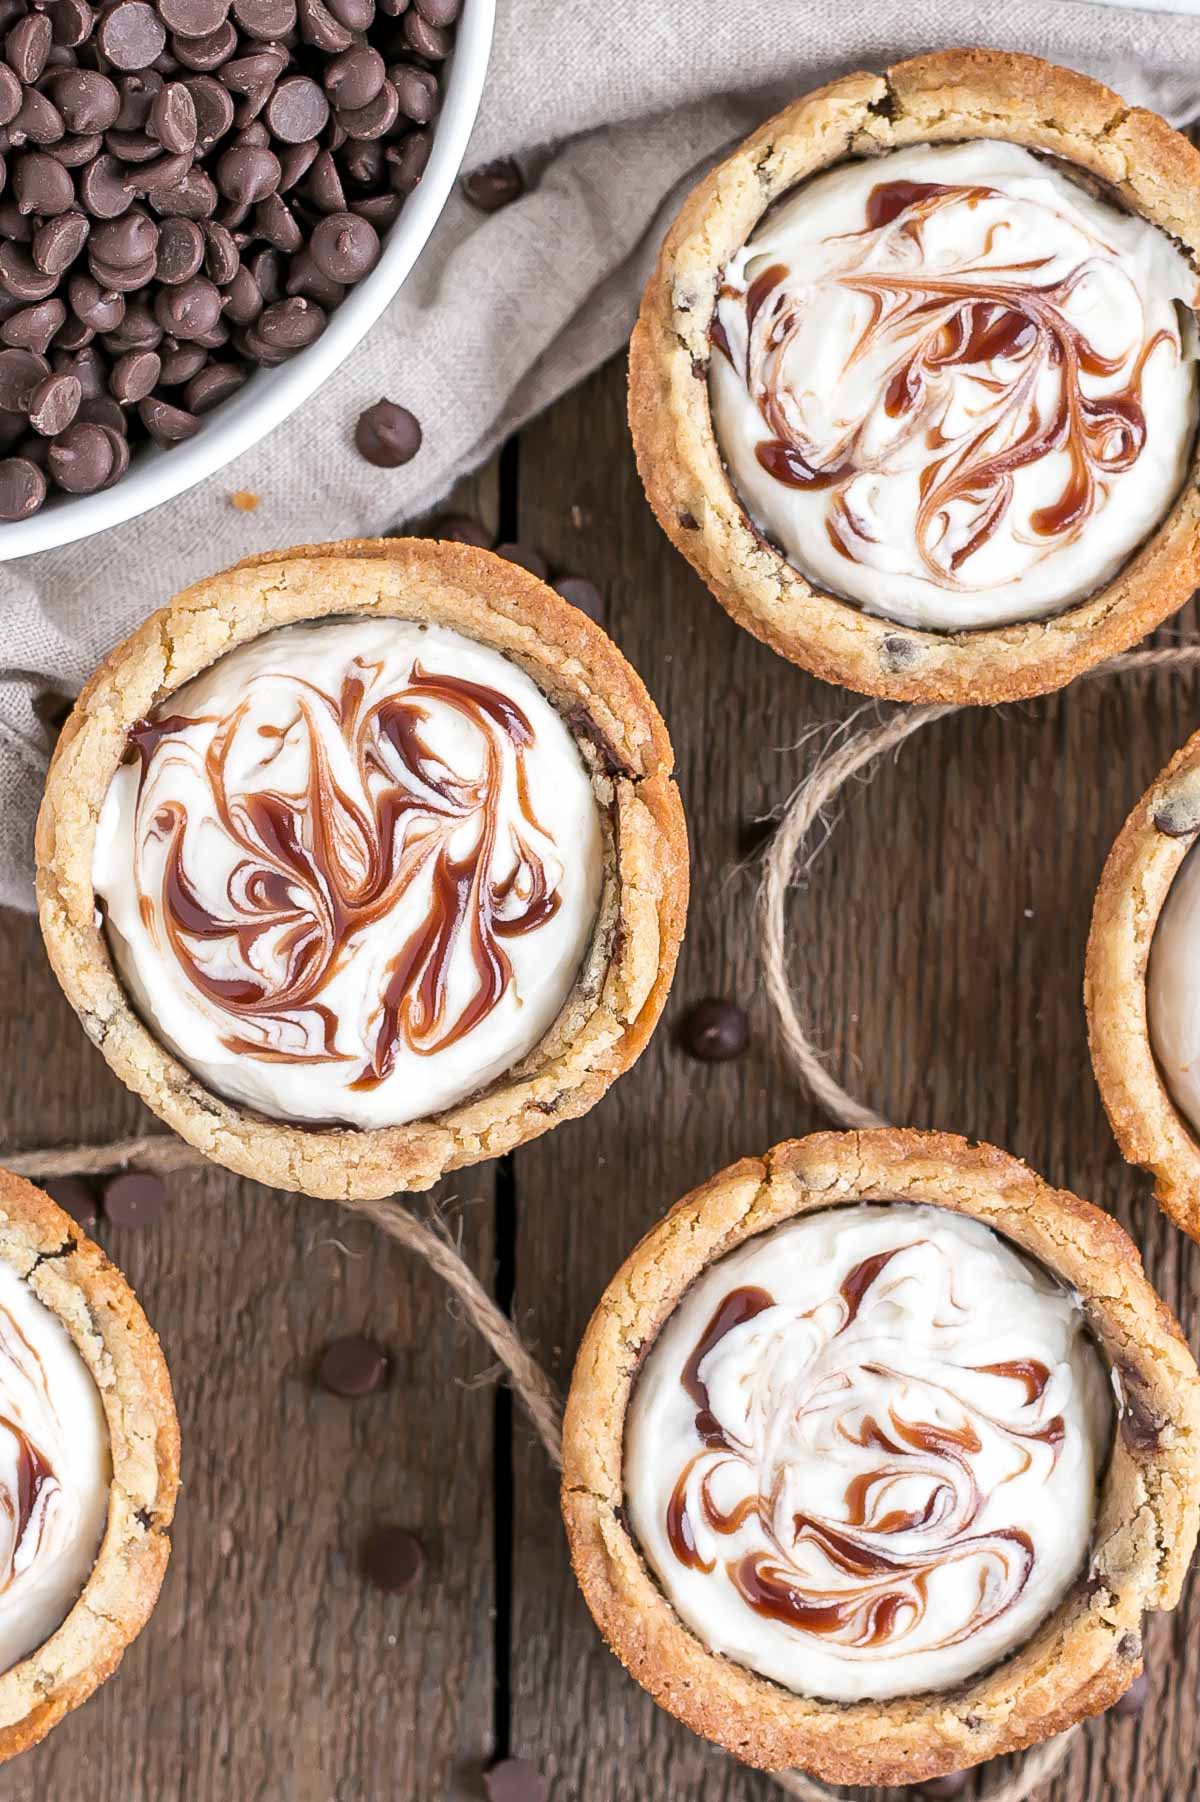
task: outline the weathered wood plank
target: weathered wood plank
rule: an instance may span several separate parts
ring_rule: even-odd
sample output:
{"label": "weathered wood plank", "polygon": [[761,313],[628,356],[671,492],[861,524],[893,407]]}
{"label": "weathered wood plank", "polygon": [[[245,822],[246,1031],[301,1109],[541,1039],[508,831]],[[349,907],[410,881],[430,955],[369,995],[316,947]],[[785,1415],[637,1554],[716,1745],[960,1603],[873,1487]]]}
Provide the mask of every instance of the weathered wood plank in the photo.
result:
{"label": "weathered wood plank", "polygon": [[[992,714],[972,711],[926,731],[872,781],[848,794],[840,827],[793,899],[791,934],[796,986],[836,1069],[896,1122],[951,1128],[994,1140],[1117,1213],[1142,1245],[1152,1276],[1196,1340],[1200,1252],[1158,1217],[1146,1181],[1125,1169],[1110,1138],[1088,1066],[1080,989],[1091,896],[1110,842],[1135,796],[1197,721],[1197,684],[1162,675],[1077,686],[1066,696]],[[848,720],[859,703],[800,674],[734,627],[660,537],[640,494],[623,418],[623,371],[614,363],[524,434],[520,448],[520,534],[561,564],[590,574],[607,593],[608,626],[660,702],[673,735],[693,843],[693,899],[688,938],[667,1020],[643,1061],[591,1115],[517,1154],[518,1314],[565,1383],[579,1335],[604,1282],[642,1231],[683,1191],[731,1158],[823,1124],[789,1079],[759,988],[752,941],[753,876],[737,865],[742,824],[783,801],[812,753],[792,750],[814,724]],[[540,1451],[518,1427],[514,1530],[513,1743],[553,1776],[557,1794],[629,1802],[676,1794],[700,1802],[765,1801],[779,1790],[706,1748],[654,1708],[604,1651],[572,1584],[557,1522],[555,1488]],[[1055,1802],[1155,1802],[1169,1784],[1195,1789],[1197,1650],[1186,1609],[1149,1632],[1154,1697],[1140,1724],[1108,1717],[1055,1786]],[[754,1044],[741,1064],[710,1069],[687,1062],[670,1038],[684,1003],[704,993],[728,993],[752,1005]],[[1190,613],[1174,630],[1195,631]]]}

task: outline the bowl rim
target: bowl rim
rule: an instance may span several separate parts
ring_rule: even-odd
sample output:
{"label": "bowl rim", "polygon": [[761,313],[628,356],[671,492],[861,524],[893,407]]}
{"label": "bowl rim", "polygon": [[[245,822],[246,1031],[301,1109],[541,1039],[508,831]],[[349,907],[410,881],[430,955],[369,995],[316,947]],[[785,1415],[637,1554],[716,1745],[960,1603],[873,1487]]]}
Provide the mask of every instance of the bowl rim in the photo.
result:
{"label": "bowl rim", "polygon": [[[483,93],[495,24],[496,0],[466,0],[457,28],[442,107],[433,134],[429,161],[422,179],[386,237],[377,268],[338,306],[321,337],[295,359],[270,371],[258,371],[192,439],[170,448],[150,447],[142,464],[107,490],[88,496],[55,498],[30,518],[0,526],[0,563],[59,549],[152,511],[216,473],[285,422],[329,378],[371,328],[404,283],[434,230],[463,164]],[[272,383],[264,397],[260,376]]]}

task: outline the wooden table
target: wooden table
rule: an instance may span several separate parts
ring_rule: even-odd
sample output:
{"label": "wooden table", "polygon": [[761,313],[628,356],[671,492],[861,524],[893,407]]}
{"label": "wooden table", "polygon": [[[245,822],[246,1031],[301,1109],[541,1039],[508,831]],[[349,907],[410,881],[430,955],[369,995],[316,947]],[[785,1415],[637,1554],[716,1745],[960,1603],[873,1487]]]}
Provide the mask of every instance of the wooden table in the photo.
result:
{"label": "wooden table", "polygon": [[[271,1191],[214,1169],[172,1178],[169,1214],[155,1227],[97,1232],[137,1289],[168,1353],[183,1427],[185,1480],[163,1600],[117,1677],[35,1751],[0,1773],[1,1802],[469,1802],[494,1757],[519,1752],[545,1770],[555,1802],[774,1802],[778,1788],[692,1737],[652,1705],[603,1648],[572,1582],[558,1518],[555,1482],[539,1444],[433,1276],[337,1207]],[[836,1071],[896,1122],[956,1129],[996,1142],[1116,1213],[1141,1245],[1154,1282],[1197,1341],[1199,1252],[1157,1214],[1147,1182],[1119,1160],[1088,1067],[1080,987],[1091,899],[1107,848],[1133,800],[1198,721],[1195,683],[1167,674],[1077,685],[1066,696],[993,713],[969,712],[925,731],[847,803],[841,826],[795,893],[791,919],[795,985]],[[639,1234],[680,1194],[730,1159],[824,1124],[790,1080],[759,988],[752,933],[755,872],[745,861],[752,822],[783,802],[813,752],[812,729],[850,718],[860,703],[804,676],[734,627],[660,535],[641,496],[623,418],[623,369],[614,363],[531,426],[465,494],[502,533],[541,547],[559,569],[589,574],[604,590],[607,628],[642,673],[672,728],[693,847],[693,904],[673,999],[651,1049],[598,1108],[505,1161],[463,1173],[432,1199],[456,1225],[465,1254],[564,1384],[580,1333],[603,1284]],[[0,948],[0,1132],[11,1147],[123,1135],[154,1125],[85,1041],[49,974],[32,920],[9,915]],[[1133,1802],[1194,1791],[1200,1598],[1148,1631],[1152,1697],[1142,1719],[1097,1722],[1055,1788],[1055,1802],[1107,1797]],[[754,1042],[743,1061],[707,1068],[683,1057],[671,1030],[687,1001],[708,993],[735,995],[752,1007]],[[331,1335],[372,1331],[392,1349],[393,1377],[385,1394],[348,1404],[315,1391],[311,1365]],[[363,1533],[380,1519],[414,1528],[430,1555],[423,1586],[405,1599],[372,1592],[356,1569]],[[1170,630],[1196,633],[1190,609]]]}

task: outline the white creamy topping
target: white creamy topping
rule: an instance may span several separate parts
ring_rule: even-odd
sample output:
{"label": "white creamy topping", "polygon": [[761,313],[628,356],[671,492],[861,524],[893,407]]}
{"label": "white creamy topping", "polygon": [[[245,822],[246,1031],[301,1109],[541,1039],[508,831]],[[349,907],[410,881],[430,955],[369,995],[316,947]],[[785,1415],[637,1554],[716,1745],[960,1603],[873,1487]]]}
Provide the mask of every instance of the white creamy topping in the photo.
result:
{"label": "white creamy topping", "polygon": [[0,1261],[0,1671],[7,1671],[46,1640],[57,1629],[81,1595],[94,1565],[107,1519],[111,1466],[107,1426],[99,1391],[66,1329],[9,1265]]}
{"label": "white creamy topping", "polygon": [[214,1090],[277,1118],[383,1126],[434,1114],[487,1085],[533,1050],[561,1012],[591,943],[602,884],[603,834],[591,780],[567,727],[531,680],[499,653],[449,630],[393,619],[356,619],[278,629],[233,651],[168,699],[114,778],[99,821],[93,871],[115,960],[136,1006],[162,1041]]}
{"label": "white creamy topping", "polygon": [[669,1318],[638,1376],[625,1427],[625,1497],[632,1530],[671,1603],[704,1644],[799,1693],[841,1701],[909,1695],[958,1683],[1021,1645],[1061,1599],[1086,1557],[1112,1414],[1105,1373],[1076,1298],[980,1223],[938,1208],[895,1204],[830,1209],[755,1238],[704,1271]]}
{"label": "white creamy topping", "polygon": [[1160,915],[1152,943],[1147,982],[1147,1013],[1152,1048],[1173,1100],[1194,1129],[1200,1135],[1200,861],[1194,849],[1189,852],[1172,883]]}
{"label": "white creamy topping", "polygon": [[753,520],[815,585],[905,625],[951,631],[1042,617],[1083,598],[1110,580],[1163,518],[1184,480],[1194,432],[1196,331],[1190,310],[1182,334],[1177,304],[1196,305],[1197,274],[1163,232],[1088,193],[1058,169],[1007,142],[977,141],[951,146],[924,145],[846,165],[811,181],[770,211],[726,271],[716,317],[730,354],[713,345],[709,391],[716,434],[734,485]]}

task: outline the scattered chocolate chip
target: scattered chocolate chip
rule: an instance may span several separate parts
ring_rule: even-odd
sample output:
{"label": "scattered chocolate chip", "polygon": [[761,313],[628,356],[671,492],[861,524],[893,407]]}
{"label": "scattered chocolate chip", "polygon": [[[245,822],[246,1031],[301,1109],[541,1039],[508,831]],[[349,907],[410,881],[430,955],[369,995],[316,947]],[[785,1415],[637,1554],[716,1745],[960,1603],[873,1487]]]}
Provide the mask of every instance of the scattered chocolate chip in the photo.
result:
{"label": "scattered chocolate chip", "polygon": [[434,520],[430,527],[430,536],[435,539],[461,543],[490,550],[494,543],[494,536],[478,518],[464,514],[446,514]]}
{"label": "scattered chocolate chip", "polygon": [[47,1179],[43,1185],[46,1195],[77,1223],[85,1227],[94,1224],[98,1210],[95,1191],[87,1181],[77,1175]]}
{"label": "scattered chocolate chip", "polygon": [[920,1794],[934,1802],[953,1802],[965,1793],[970,1780],[970,1772],[960,1771],[927,1781],[919,1786]]}
{"label": "scattered chocolate chip", "polygon": [[545,559],[536,549],[519,543],[507,542],[499,544],[495,547],[498,555],[522,567],[542,581],[549,581],[549,569]]}
{"label": "scattered chocolate chip", "polygon": [[586,578],[574,576],[561,577],[552,584],[556,592],[590,619],[599,623],[603,620],[604,606],[603,597],[598,587]]}
{"label": "scattered chocolate chip", "polygon": [[318,1382],[328,1392],[349,1399],[364,1397],[380,1389],[386,1380],[388,1372],[388,1357],[384,1348],[371,1338],[361,1335],[352,1335],[333,1340],[322,1353],[317,1369]]}
{"label": "scattered chocolate chip", "polygon": [[1139,1716],[1144,1710],[1151,1692],[1150,1680],[1146,1672],[1142,1671],[1133,1680],[1129,1687],[1116,1702],[1114,1712],[1118,1717],[1127,1718]]}
{"label": "scattered chocolate chip", "polygon": [[743,1055],[749,1045],[749,1024],[745,1011],[734,1002],[719,998],[705,998],[688,1008],[681,1023],[679,1035],[681,1046],[692,1057],[703,1062],[721,1062],[733,1060]]}
{"label": "scattered chocolate chip", "polygon": [[492,1766],[484,1775],[484,1789],[489,1802],[548,1802],[549,1792],[547,1781],[534,1764],[524,1758],[507,1758]]}
{"label": "scattered chocolate chip", "polygon": [[416,454],[422,442],[422,431],[418,420],[409,410],[386,399],[382,399],[361,413],[355,429],[355,444],[359,453],[366,461],[379,468],[396,468],[408,463]]}
{"label": "scattered chocolate chip", "polygon": [[468,201],[480,211],[489,214],[496,212],[520,198],[525,190],[524,180],[518,165],[510,159],[500,159],[476,169],[462,179],[462,187]]}
{"label": "scattered chocolate chip", "polygon": [[419,1540],[410,1532],[397,1526],[381,1526],[372,1532],[363,1545],[361,1559],[363,1573],[374,1586],[388,1593],[403,1593],[413,1588],[420,1579],[424,1566],[424,1553]]}
{"label": "scattered chocolate chip", "polygon": [[107,1221],[119,1226],[136,1226],[146,1224],[158,1218],[166,1202],[166,1187],[157,1175],[148,1172],[126,1171],[110,1178],[104,1183],[102,1191],[102,1208]]}

